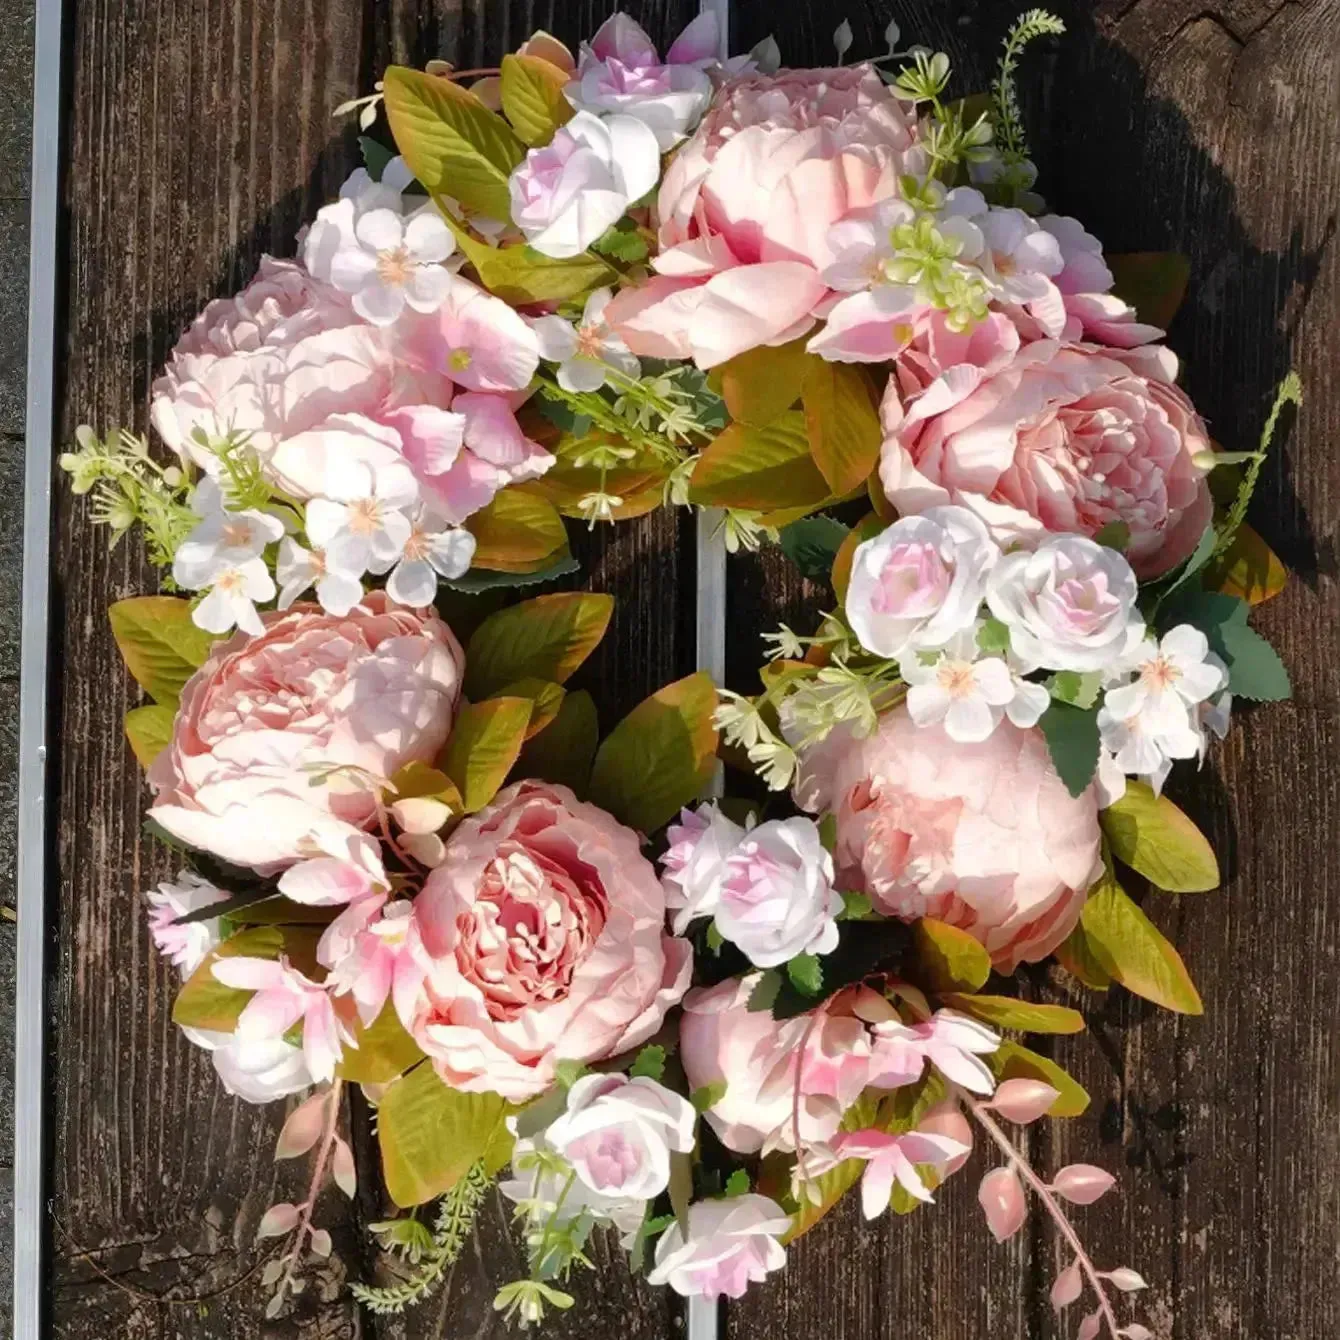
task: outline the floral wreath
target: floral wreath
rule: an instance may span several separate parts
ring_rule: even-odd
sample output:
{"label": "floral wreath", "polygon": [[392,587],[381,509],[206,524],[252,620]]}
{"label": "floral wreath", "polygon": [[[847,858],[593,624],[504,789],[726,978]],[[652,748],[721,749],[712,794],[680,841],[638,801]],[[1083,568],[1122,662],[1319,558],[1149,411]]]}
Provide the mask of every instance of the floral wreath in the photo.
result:
{"label": "floral wreath", "polygon": [[[1248,617],[1287,574],[1243,516],[1295,377],[1283,382],[1256,450],[1221,450],[1177,381],[1177,358],[1159,341],[1188,279],[1179,256],[1115,255],[1037,195],[1013,81],[1024,47],[1063,25],[1035,9],[1010,28],[990,94],[949,101],[949,60],[919,47],[848,66],[845,23],[834,68],[784,70],[774,41],[722,60],[714,18],[695,20],[662,56],[636,22],[616,14],[574,55],[541,32],[490,72],[394,68],[358,110],[364,163],[300,235],[297,260],[267,259],[241,294],[212,302],[185,333],[153,389],[152,422],[170,465],[141,436],[85,430],[61,463],[116,541],[138,525],[165,591],[113,604],[111,625],[129,671],[150,697],[124,723],[153,793],[149,826],[182,854],[182,874],[147,894],[152,939],[183,977],[172,1016],[240,1099],[291,1102],[275,1156],[314,1159],[308,1199],[269,1207],[256,1232],[280,1244],[262,1273],[277,1317],[332,1241],[315,1223],[324,1182],[355,1192],[342,1091],[357,1084],[374,1108],[386,1193],[406,1214],[375,1225],[389,1274],[352,1290],[374,1312],[399,1312],[442,1282],[494,1177],[517,1209],[530,1273],[500,1289],[495,1306],[526,1326],[573,1302],[563,1287],[594,1229],[614,1229],[636,1270],[686,1296],[740,1297],[857,1182],[865,1216],[913,1211],[984,1142],[990,1161],[978,1198],[998,1241],[1019,1231],[1034,1196],[1071,1252],[1050,1293],[1058,1311],[1087,1297],[1078,1337],[1151,1337],[1117,1315],[1116,1295],[1145,1287],[1131,1267],[1098,1268],[1069,1217],[1113,1187],[1113,1176],[1088,1163],[1037,1173],[1008,1128],[1082,1114],[1089,1098],[1059,1065],[1008,1035],[1080,1032],[1083,1016],[1010,989],[1018,967],[1051,958],[1087,988],[1123,987],[1173,1011],[1202,1012],[1188,969],[1123,883],[1181,893],[1220,883],[1214,851],[1162,788],[1174,763],[1202,761],[1238,701],[1287,698],[1288,674]],[[609,524],[665,505],[720,508],[730,548],[776,543],[837,601],[804,634],[780,627],[754,694],[721,690],[702,672],[661,688],[602,736],[594,697],[570,683],[612,619],[611,597],[571,590],[514,594],[575,572],[564,518]],[[720,759],[731,765],[725,798],[709,800]],[[383,109],[397,153],[371,134]]]}

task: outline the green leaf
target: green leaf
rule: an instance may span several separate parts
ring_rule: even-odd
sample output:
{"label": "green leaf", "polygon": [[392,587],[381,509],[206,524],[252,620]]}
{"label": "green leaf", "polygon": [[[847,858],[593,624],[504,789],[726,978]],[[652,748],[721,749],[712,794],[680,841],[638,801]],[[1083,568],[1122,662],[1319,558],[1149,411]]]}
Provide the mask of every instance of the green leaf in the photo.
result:
{"label": "green leaf", "polygon": [[1083,673],[1072,671],[1060,671],[1052,676],[1047,685],[1053,698],[1081,709],[1087,710],[1095,706],[1102,687],[1102,676],[1100,672]]}
{"label": "green leaf", "polygon": [[986,655],[991,656],[1002,655],[1007,652],[1010,644],[1009,628],[1001,621],[993,617],[988,617],[982,623],[977,635],[977,643],[980,650]]}
{"label": "green leaf", "polygon": [[151,704],[135,708],[126,713],[123,724],[125,733],[139,763],[147,770],[157,756],[171,741],[176,712],[171,705]]}
{"label": "green leaf", "polygon": [[1233,695],[1253,701],[1281,701],[1291,697],[1291,686],[1288,673],[1278,655],[1266,640],[1248,626],[1240,624],[1228,624],[1219,629],[1218,651],[1229,668],[1229,689]]}
{"label": "green leaf", "polygon": [[820,960],[816,955],[807,953],[795,956],[787,962],[786,969],[789,980],[796,990],[809,997],[817,997],[823,992],[823,972]]}
{"label": "green leaf", "polygon": [[531,702],[532,708],[526,734],[527,741],[549,726],[557,717],[566,694],[563,687],[553,682],[535,677],[528,677],[513,682],[505,687],[498,696],[505,697],[525,698]]}
{"label": "green leaf", "polygon": [[611,812],[624,823],[648,836],[658,830],[704,790],[714,774],[718,734],[712,718],[718,701],[715,685],[705,672],[699,672],[659,689],[630,712],[602,743],[596,754],[590,781],[591,800]]}
{"label": "green leaf", "polygon": [[505,221],[510,218],[509,175],[525,156],[525,146],[503,119],[485,107],[476,96],[452,80],[393,65],[385,71],[383,85],[386,114],[399,151],[418,180],[432,196],[446,196],[493,219]]}
{"label": "green leaf", "polygon": [[491,1093],[463,1093],[447,1087],[429,1064],[421,1064],[389,1085],[378,1108],[377,1130],[386,1185],[393,1201],[403,1209],[423,1204],[445,1193],[480,1160],[490,1175],[500,1170],[510,1156],[512,1140],[504,1124],[509,1108],[501,1096]]}
{"label": "green leaf", "polygon": [[781,990],[783,980],[780,973],[772,969],[763,971],[750,993],[746,1006],[747,1012],[771,1012]]}
{"label": "green leaf", "polygon": [[563,95],[563,90],[569,81],[569,75],[548,61],[535,56],[509,54],[502,57],[500,73],[501,97],[503,112],[521,139],[531,147],[543,146],[551,140],[556,129],[571,119],[575,110]]}
{"label": "green leaf", "polygon": [[516,767],[517,776],[538,779],[568,786],[581,797],[588,791],[592,763],[599,737],[596,706],[590,694],[583,690],[567,693],[554,720],[544,731],[526,741]]}
{"label": "green leaf", "polygon": [[1065,941],[1054,952],[1055,957],[1062,967],[1084,985],[1094,990],[1107,990],[1111,985],[1113,980],[1103,967],[1081,924],[1077,924]]}
{"label": "green leaf", "polygon": [[883,435],[867,374],[857,365],[829,361],[810,355],[802,387],[802,398],[811,454],[833,495],[840,496],[862,485],[877,465]]}
{"label": "green leaf", "polygon": [[603,259],[588,252],[569,259],[555,259],[543,255],[527,245],[491,246],[472,237],[467,229],[449,217],[445,217],[463,254],[474,268],[483,287],[514,307],[540,302],[559,302],[580,296],[595,288],[615,283],[619,273]]}
{"label": "green leaf", "polygon": [[1114,279],[1113,289],[1117,295],[1135,307],[1139,320],[1166,330],[1182,303],[1190,275],[1190,261],[1186,255],[1170,252],[1141,252],[1121,254],[1108,254],[1105,258]]}
{"label": "green leaf", "polygon": [[361,1084],[387,1084],[424,1059],[424,1053],[405,1030],[392,1004],[388,1001],[375,1021],[366,1028],[360,1025],[356,1030],[357,1048],[345,1048],[337,1072],[341,1078]]}
{"label": "green leaf", "polygon": [[803,413],[787,410],[764,428],[735,423],[722,432],[699,456],[690,482],[690,501],[697,504],[769,511],[784,508],[822,505],[831,493],[810,452]]}
{"label": "green leaf", "polygon": [[1053,1117],[1078,1117],[1086,1111],[1090,1103],[1090,1097],[1081,1085],[1055,1062],[1015,1042],[1006,1039],[996,1051],[982,1057],[999,1082],[1013,1078],[1029,1078],[1043,1081],[1057,1090],[1058,1094],[1047,1114]]}
{"label": "green leaf", "polygon": [[664,1076],[667,1052],[664,1046],[657,1044],[650,1044],[641,1048],[628,1072],[631,1077],[647,1077],[659,1082]]}
{"label": "green leaf", "polygon": [[613,596],[583,592],[562,592],[533,598],[499,611],[484,621],[470,638],[467,650],[465,692],[474,701],[502,691],[506,685],[522,679],[539,678],[563,685],[602,640],[614,608]]}
{"label": "green leaf", "polygon": [[738,1167],[731,1172],[725,1183],[725,1194],[727,1198],[733,1198],[747,1194],[752,1190],[752,1185],[748,1171],[742,1167]]}
{"label": "green leaf", "polygon": [[1104,525],[1093,537],[1094,541],[1102,546],[1111,548],[1124,553],[1129,547],[1131,536],[1130,527],[1125,521],[1115,520]]}
{"label": "green leaf", "polygon": [[497,697],[464,706],[458,710],[441,766],[459,790],[465,813],[475,813],[489,803],[499,790],[521,751],[530,719],[532,704],[528,699]]}
{"label": "green leaf", "polygon": [[1027,1001],[1007,996],[951,993],[942,997],[942,1003],[999,1028],[1042,1034],[1070,1034],[1085,1030],[1085,1019],[1078,1011],[1062,1006]]}
{"label": "green leaf", "polygon": [[550,566],[527,573],[518,573],[478,568],[472,569],[461,577],[453,579],[440,579],[443,586],[468,595],[478,595],[503,588],[520,588],[543,584],[580,571],[580,563],[569,554],[558,559]]}
{"label": "green leaf", "polygon": [[375,181],[380,181],[386,167],[394,156],[394,151],[370,136],[360,134],[358,142],[365,166],[370,177]]}
{"label": "green leaf", "polygon": [[1130,991],[1174,1012],[1196,1015],[1203,1014],[1203,1003],[1178,952],[1122,889],[1109,871],[1084,904],[1081,921],[1090,948],[1106,973]]}
{"label": "green leaf", "polygon": [[250,957],[275,960],[284,952],[303,972],[316,973],[315,950],[322,928],[307,926],[258,926],[242,930],[224,940],[207,956],[183,985],[173,1006],[172,1019],[178,1025],[231,1033],[242,1011],[253,995],[251,991],[229,987],[213,976],[212,965],[221,958]]}
{"label": "green leaf", "polygon": [[986,982],[991,970],[990,958],[985,948],[966,931],[931,918],[922,918],[913,924],[919,982],[934,992],[955,991],[974,992]]}
{"label": "green leaf", "polygon": [[727,1091],[727,1082],[723,1080],[715,1080],[692,1091],[690,1095],[690,1103],[699,1114],[706,1112],[715,1106],[724,1098]]}
{"label": "green leaf", "polygon": [[588,1068],[583,1061],[570,1058],[559,1059],[555,1064],[555,1079],[564,1090],[569,1089],[581,1078],[588,1073]]}
{"label": "green leaf", "polygon": [[828,583],[837,552],[850,532],[848,527],[830,517],[814,516],[793,522],[782,529],[779,538],[780,547],[806,579]]}
{"label": "green leaf", "polygon": [[1096,708],[1084,709],[1053,698],[1038,723],[1046,740],[1052,761],[1068,791],[1074,798],[1082,795],[1091,782],[1097,767],[1100,741]]}
{"label": "green leaf", "polygon": [[147,693],[160,705],[175,707],[184,684],[205,661],[216,638],[192,622],[189,602],[170,596],[141,596],[115,602],[109,609],[109,617],[114,637],[129,672]]}
{"label": "green leaf", "polygon": [[1212,890],[1220,885],[1220,874],[1213,848],[1187,815],[1165,796],[1156,795],[1146,783],[1129,779],[1123,797],[1100,813],[1100,821],[1114,857],[1168,892],[1200,892]]}
{"label": "green leaf", "polygon": [[1244,523],[1206,569],[1203,580],[1207,588],[1242,599],[1254,606],[1272,598],[1285,588],[1289,571],[1255,529]]}
{"label": "green leaf", "polygon": [[1207,526],[1200,536],[1194,549],[1183,565],[1173,573],[1170,583],[1158,595],[1154,608],[1156,613],[1174,593],[1184,588],[1186,583],[1208,563],[1213,555],[1216,545],[1216,533],[1213,526]]}
{"label": "green leaf", "polygon": [[689,1212],[693,1191],[693,1165],[691,1153],[675,1151],[670,1156],[668,1193],[672,1209],[685,1241],[689,1241]]}
{"label": "green leaf", "polygon": [[863,920],[871,916],[873,909],[873,902],[869,895],[859,892],[847,891],[842,893],[844,906],[839,918],[843,920]]}
{"label": "green leaf", "polygon": [[646,260],[651,253],[646,238],[633,220],[625,218],[610,227],[601,237],[591,244],[591,251],[627,265],[632,265]]}
{"label": "green leaf", "polygon": [[800,399],[803,378],[811,358],[805,349],[805,338],[780,346],[761,346],[744,352],[715,369],[710,380],[718,385],[731,419],[736,423],[765,428]]}
{"label": "green leaf", "polygon": [[530,574],[550,570],[557,563],[570,558],[566,528],[561,517],[551,502],[536,494],[513,486],[498,492],[486,507],[468,517],[464,525],[475,536],[476,546],[472,561],[473,568],[515,574]]}
{"label": "green leaf", "polygon": [[856,551],[861,544],[882,532],[886,527],[886,522],[873,512],[866,515],[844,540],[835,558],[831,575],[831,585],[839,601],[844,603]]}

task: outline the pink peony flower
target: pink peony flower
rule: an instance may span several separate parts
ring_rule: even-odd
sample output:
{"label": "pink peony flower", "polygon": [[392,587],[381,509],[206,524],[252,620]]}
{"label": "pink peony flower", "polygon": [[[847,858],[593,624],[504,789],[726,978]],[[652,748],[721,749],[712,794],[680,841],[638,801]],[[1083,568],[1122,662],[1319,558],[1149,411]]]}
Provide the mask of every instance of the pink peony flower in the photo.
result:
{"label": "pink peony flower", "polygon": [[1076,533],[1093,536],[1111,523],[1122,522],[1131,530],[1128,557],[1138,577],[1149,578],[1168,571],[1191,552],[1212,515],[1211,495],[1196,456],[1211,449],[1205,425],[1183,392],[1173,384],[1177,361],[1166,348],[1109,349],[1042,339],[1022,347],[1010,363],[989,373],[967,363],[952,367],[911,397],[892,378],[882,404],[885,432],[880,473],[885,493],[900,513],[917,513],[952,502],[976,512],[1002,546],[1032,546],[1049,534]]}
{"label": "pink peony flower", "polygon": [[745,1154],[795,1148],[795,1093],[802,1040],[806,1040],[800,1076],[799,1126],[802,1145],[829,1140],[837,1132],[843,1113],[855,1102],[869,1081],[872,1049],[865,1022],[833,1003],[817,1019],[813,1012],[778,1022],[766,1011],[750,1011],[746,1004],[759,979],[756,974],[688,993],[680,1028],[680,1053],[685,1072],[693,1090],[724,1082],[725,1094],[704,1115],[728,1149]]}
{"label": "pink peony flower", "polygon": [[791,1219],[777,1202],[755,1193],[726,1199],[701,1201],[689,1207],[687,1242],[678,1221],[670,1226],[657,1242],[655,1265],[647,1276],[649,1284],[667,1284],[682,1296],[702,1296],[710,1300],[742,1297],[750,1283],[759,1282],[785,1265],[785,1252],[777,1239],[791,1227]]}
{"label": "pink peony flower", "polygon": [[376,811],[371,786],[408,763],[432,761],[447,739],[461,690],[465,655],[448,627],[432,613],[393,606],[383,592],[372,592],[345,617],[326,615],[310,604],[264,616],[265,632],[257,638],[239,634],[220,645],[183,689],[171,742],[157,757],[148,778],[157,796],[149,814],[181,840],[238,864],[275,871],[308,856],[346,855]]}
{"label": "pink peony flower", "polygon": [[808,331],[829,290],[820,275],[836,258],[830,231],[843,219],[897,193],[899,174],[916,168],[920,159],[915,118],[867,64],[838,69],[788,70],[773,76],[746,75],[727,83],[691,139],[677,153],[664,175],[657,201],[660,253],[652,263],[657,273],[647,284],[622,291],[610,305],[606,316],[634,353],[655,357],[692,358],[706,369],[758,345],[783,343]]}
{"label": "pink peony flower", "polygon": [[416,903],[415,918],[429,964],[423,999],[411,1030],[446,1082],[465,1091],[493,1091],[520,1102],[550,1087],[559,1059],[594,1061],[628,1050],[648,1038],[687,987],[692,965],[689,944],[664,934],[666,898],[649,862],[642,856],[637,835],[562,787],[523,781],[500,793],[491,806],[461,822],[447,842],[444,860],[429,876]]}
{"label": "pink peony flower", "polygon": [[981,743],[957,743],[938,726],[917,727],[902,707],[882,717],[878,731],[864,741],[839,728],[804,758],[795,797],[807,810],[832,810],[837,822],[836,863],[839,887],[864,890],[884,912],[906,919],[932,917],[962,927],[982,943],[1002,973],[1047,956],[1075,927],[1088,888],[1098,872],[1100,836],[1094,787],[1073,798],[1057,774],[1040,731],[1003,722]]}

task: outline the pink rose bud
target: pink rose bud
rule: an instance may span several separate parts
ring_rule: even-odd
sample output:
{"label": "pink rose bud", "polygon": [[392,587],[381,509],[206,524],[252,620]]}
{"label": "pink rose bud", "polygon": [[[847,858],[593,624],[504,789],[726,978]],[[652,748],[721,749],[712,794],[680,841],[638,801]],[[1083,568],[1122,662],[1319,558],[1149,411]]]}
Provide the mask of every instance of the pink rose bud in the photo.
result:
{"label": "pink rose bud", "polygon": [[1096,1340],[1100,1333],[1101,1325],[1101,1311],[1094,1311],[1083,1320],[1077,1333],[1076,1340]]}
{"label": "pink rose bud", "polygon": [[1090,1164],[1074,1164],[1062,1168],[1056,1175],[1050,1188],[1072,1203],[1082,1205],[1093,1204],[1115,1185],[1115,1178],[1105,1170]]}
{"label": "pink rose bud", "polygon": [[1083,1279],[1078,1260],[1076,1260],[1057,1277],[1050,1291],[1050,1301],[1053,1308],[1057,1313],[1076,1301],[1081,1295],[1083,1288]]}
{"label": "pink rose bud", "polygon": [[1023,1188],[1012,1167],[1001,1167],[989,1172],[983,1179],[979,1188],[978,1199],[987,1220],[988,1227],[998,1242],[1003,1242],[1018,1232],[1025,1222],[1027,1208]]}
{"label": "pink rose bud", "polygon": [[1059,1095],[1059,1091],[1044,1082],[1027,1079],[1009,1079],[1000,1084],[989,1106],[1007,1120],[1020,1125],[1027,1125],[1047,1113]]}

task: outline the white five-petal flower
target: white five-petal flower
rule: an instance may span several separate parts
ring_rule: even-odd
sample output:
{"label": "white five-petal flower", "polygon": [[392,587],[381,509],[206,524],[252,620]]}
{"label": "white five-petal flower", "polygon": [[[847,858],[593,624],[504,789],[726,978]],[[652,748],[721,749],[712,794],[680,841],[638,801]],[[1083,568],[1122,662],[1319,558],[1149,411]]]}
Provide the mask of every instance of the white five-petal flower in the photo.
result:
{"label": "white five-petal flower", "polygon": [[591,293],[586,302],[580,325],[576,325],[557,315],[543,316],[531,323],[538,338],[541,358],[558,364],[557,381],[568,392],[594,392],[604,387],[611,370],[629,379],[636,379],[640,374],[640,363],[621,338],[614,333],[604,319],[604,311],[612,296],[612,289],[600,288]]}
{"label": "white five-petal flower", "polygon": [[[976,743],[988,738],[1021,693],[1022,678],[1000,656],[981,657],[975,628],[969,628],[956,635],[940,653],[907,653],[899,660],[903,680],[909,687],[906,702],[910,717],[919,727],[942,723],[947,735],[958,743]],[[1040,689],[1044,700],[1048,692],[1039,685],[1026,685],[1016,712],[1025,721],[1037,704],[1033,689]],[[1027,724],[1035,724],[1040,709]]]}
{"label": "white five-petal flower", "polygon": [[413,526],[406,512],[418,501],[418,487],[408,466],[399,460],[378,465],[355,460],[331,464],[325,486],[327,496],[310,500],[306,512],[307,536],[315,547],[325,551],[326,567],[355,577],[367,571],[385,572],[402,556]]}
{"label": "white five-petal flower", "polygon": [[450,579],[460,578],[469,568],[476,548],[475,536],[464,527],[450,527],[425,509],[413,521],[399,559],[386,584],[387,593],[398,603],[418,608],[431,604],[436,594],[439,577]]}
{"label": "white five-petal flower", "polygon": [[361,601],[364,593],[358,573],[344,571],[332,565],[325,551],[305,549],[290,537],[281,542],[276,565],[276,575],[281,587],[277,605],[280,610],[287,609],[308,589],[315,585],[318,603],[327,612],[342,617]]}
{"label": "white five-petal flower", "polygon": [[418,312],[434,312],[445,299],[454,279],[451,269],[443,264],[455,251],[454,236],[434,207],[428,206],[405,218],[391,208],[374,208],[357,217],[350,231],[341,232],[340,243],[330,258],[330,280],[337,288],[351,295],[354,308],[361,317],[379,326],[391,325],[408,306]]}

